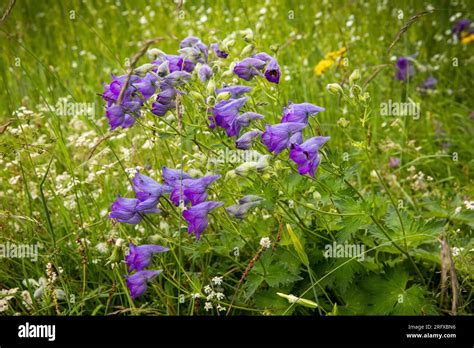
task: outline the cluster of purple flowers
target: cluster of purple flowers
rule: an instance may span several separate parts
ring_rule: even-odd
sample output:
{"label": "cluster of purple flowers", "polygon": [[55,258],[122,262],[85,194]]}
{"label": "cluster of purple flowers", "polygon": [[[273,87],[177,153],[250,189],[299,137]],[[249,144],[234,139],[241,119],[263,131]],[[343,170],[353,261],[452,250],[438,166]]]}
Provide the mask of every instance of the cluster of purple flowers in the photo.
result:
{"label": "cluster of purple flowers", "polygon": [[[236,142],[238,144],[245,147],[244,142],[248,143],[250,134],[246,133],[239,139],[241,129],[250,125],[251,121],[263,119],[263,115],[253,112],[248,112],[240,113],[240,111],[248,100],[248,97],[240,97],[245,93],[251,90],[249,86],[235,86],[225,87],[216,91],[219,95],[219,93],[227,92],[231,94],[230,99],[220,101],[213,107],[208,109],[209,114],[208,118],[210,122],[209,128],[214,129],[216,125],[224,129],[228,137],[234,137],[238,138]],[[260,135],[254,130],[252,134]]]}
{"label": "cluster of purple flowers", "polygon": [[129,273],[135,272],[127,277],[126,282],[128,288],[132,299],[135,299],[140,296],[146,291],[148,282],[152,280],[162,272],[162,270],[145,270],[151,263],[152,256],[156,253],[160,253],[168,251],[169,249],[159,245],[145,245],[137,246],[130,242],[129,247],[129,252],[125,259]]}
{"label": "cluster of purple flowers", "polygon": [[112,205],[109,217],[121,222],[132,224],[138,224],[146,213],[159,213],[160,211],[157,206],[161,196],[170,193],[169,199],[178,207],[182,201],[185,206],[192,205],[183,212],[183,216],[188,223],[188,234],[194,233],[199,240],[201,234],[207,226],[209,212],[223,205],[223,202],[206,201],[207,197],[207,188],[214,182],[220,178],[220,175],[210,175],[199,178],[193,178],[182,170],[172,169],[162,166],[163,185],[158,183],[149,177],[137,172],[132,182],[133,189],[137,198],[124,198],[119,195],[117,199]]}
{"label": "cluster of purple flowers", "polygon": [[[396,64],[396,71],[395,78],[400,81],[407,81],[414,75],[415,71],[412,60],[412,57],[399,57]],[[422,84],[417,87],[421,92],[425,93],[430,90],[434,90],[436,88],[437,80],[433,76],[429,76]]]}
{"label": "cluster of purple flowers", "polygon": [[236,75],[245,80],[250,81],[254,76],[258,76],[262,70],[265,77],[269,82],[277,84],[279,83],[281,75],[281,71],[277,61],[275,58],[270,56],[265,52],[261,52],[250,57],[244,59],[236,64],[233,71]]}
{"label": "cluster of purple flowers", "polygon": [[290,102],[288,107],[283,108],[283,116],[280,123],[275,125],[266,124],[265,132],[262,135],[262,143],[266,146],[269,151],[274,153],[275,157],[286,148],[290,148],[290,159],[294,161],[298,167],[298,172],[302,175],[308,174],[314,179],[315,172],[320,162],[319,149],[331,138],[319,136],[310,138],[303,142],[302,131],[307,126],[309,117],[318,114],[326,109],[309,103],[294,104]]}
{"label": "cluster of purple flowers", "polygon": [[[133,125],[141,114],[142,108],[149,99],[158,91],[155,101],[151,104],[151,112],[158,116],[164,116],[168,111],[176,108],[176,95],[185,93],[178,88],[189,81],[196,66],[200,65],[198,76],[203,81],[207,81],[212,75],[212,70],[208,64],[208,48],[198,37],[190,36],[180,42],[179,55],[166,54],[160,51],[154,61],[143,71],[136,69],[127,82],[127,75],[116,76],[112,75],[112,81],[109,85],[104,84],[105,89],[102,95],[103,99],[107,102],[106,113],[111,130],[118,127],[127,128]],[[127,85],[125,91],[120,98],[120,94],[126,83]],[[217,56],[221,54],[216,52]]]}

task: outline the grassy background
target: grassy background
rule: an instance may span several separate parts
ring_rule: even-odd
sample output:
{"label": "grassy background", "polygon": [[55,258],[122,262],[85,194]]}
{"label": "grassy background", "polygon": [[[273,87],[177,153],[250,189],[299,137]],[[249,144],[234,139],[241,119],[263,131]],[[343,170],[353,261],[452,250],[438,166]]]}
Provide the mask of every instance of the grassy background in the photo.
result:
{"label": "grassy background", "polygon": [[[180,40],[191,34],[199,37],[207,44],[224,39],[231,32],[250,28],[254,31],[257,50],[266,51],[278,47],[278,60],[283,72],[282,81],[276,92],[277,100],[261,108],[272,124],[279,119],[282,106],[289,100],[296,102],[308,101],[325,107],[326,111],[318,115],[318,123],[324,133],[331,136],[331,158],[341,166],[343,153],[349,154],[349,166],[355,166],[351,179],[365,195],[377,195],[382,189],[370,173],[377,167],[393,185],[395,198],[405,200],[413,214],[424,219],[453,210],[473,197],[472,170],[474,149],[472,113],[473,44],[453,43],[449,32],[453,18],[474,18],[471,1],[400,1],[396,2],[356,1],[188,1],[181,6],[169,1],[33,1],[18,1],[8,19],[0,28],[0,63],[2,78],[0,93],[0,242],[42,244],[38,263],[22,259],[0,259],[0,288],[24,287],[22,279],[43,277],[48,261],[63,269],[56,284],[66,292],[67,299],[61,302],[61,314],[105,314],[114,311],[154,314],[191,314],[197,309],[189,298],[218,273],[228,275],[229,289],[233,289],[240,278],[235,269],[242,271],[255,252],[259,239],[276,229],[273,218],[258,225],[258,231],[232,223],[222,216],[205,233],[210,237],[197,246],[185,233],[175,233],[183,227],[174,210],[167,211],[164,220],[157,217],[137,228],[113,224],[105,217],[117,193],[125,194],[129,188],[124,171],[130,174],[138,166],[157,179],[161,165],[206,171],[206,159],[198,155],[190,142],[184,149],[185,158],[180,158],[177,144],[164,134],[172,129],[152,120],[163,133],[159,136],[138,126],[116,132],[110,137],[101,98],[102,82],[109,83],[111,73],[124,74],[126,60],[138,51],[146,39],[163,37],[158,47],[169,54],[176,52]],[[124,265],[110,266],[123,258],[123,249],[113,246],[118,238],[139,242],[178,243],[181,247],[155,261],[164,268],[162,280],[153,285],[150,297],[133,305],[123,284]],[[359,68],[364,81],[382,64],[388,64],[366,87],[371,96],[372,164],[355,143],[368,141],[366,132],[359,121],[360,113],[326,91],[326,84],[346,81],[353,69]],[[382,117],[378,115],[380,102],[407,100],[407,96],[421,105],[421,119]],[[472,242],[470,227],[456,234],[457,224],[448,222],[446,230],[453,246],[463,247],[466,252],[459,266],[462,279],[469,278]],[[195,133],[210,148],[228,140],[206,137],[205,107],[188,102],[186,120],[196,122]],[[394,57],[414,54],[420,64],[412,81],[404,85],[394,79]],[[95,116],[61,116],[50,109],[62,98],[78,103],[95,104]],[[320,77],[313,73],[314,66],[328,53],[347,46],[347,66],[332,67]],[[56,310],[49,298],[29,309],[17,299],[6,313],[54,314]],[[437,10],[420,18],[402,37],[390,53],[387,48],[408,18],[426,9],[429,3]],[[224,246],[238,245],[238,233],[254,240],[254,246],[246,249],[237,261]],[[413,189],[411,165],[434,180],[420,190]],[[416,89],[431,73],[438,81],[436,93],[422,96]],[[214,194],[231,199],[236,186],[231,183],[215,189]],[[240,303],[242,313],[263,313],[266,306]],[[394,170],[387,168],[390,155],[402,159],[402,166]],[[238,40],[230,58],[236,57],[246,44]],[[343,117],[351,122],[344,130],[336,122]],[[101,254],[95,246],[100,243],[107,244],[107,251]],[[179,305],[177,298],[180,293],[186,294],[186,303]],[[232,230],[232,238],[219,235],[221,230]],[[433,281],[431,288],[435,298],[438,284]],[[457,153],[459,160],[453,162],[452,153]],[[227,260],[226,266],[218,267],[221,260]],[[453,66],[453,58],[457,58],[460,66]],[[244,194],[247,187],[237,189]]]}

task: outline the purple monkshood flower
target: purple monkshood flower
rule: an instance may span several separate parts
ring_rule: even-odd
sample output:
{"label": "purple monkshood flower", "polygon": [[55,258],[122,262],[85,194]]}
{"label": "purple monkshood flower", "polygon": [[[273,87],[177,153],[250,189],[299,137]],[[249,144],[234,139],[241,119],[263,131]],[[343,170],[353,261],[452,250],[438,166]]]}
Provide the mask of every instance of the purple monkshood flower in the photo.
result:
{"label": "purple monkshood flower", "polygon": [[229,53],[228,51],[221,50],[218,45],[217,43],[212,43],[210,47],[212,48],[215,53],[217,57],[222,58],[224,59],[228,57]]}
{"label": "purple monkshood flower", "polygon": [[248,203],[232,205],[226,208],[227,213],[233,217],[235,217],[239,219],[244,219],[248,211],[259,204],[259,202],[248,202]]}
{"label": "purple monkshood flower", "polygon": [[128,289],[129,287],[131,298],[134,300],[146,292],[148,282],[152,280],[162,272],[162,270],[142,270],[137,272],[132,275],[127,277],[126,282]]}
{"label": "purple monkshood flower", "polygon": [[390,157],[389,162],[389,167],[391,168],[395,168],[399,166],[401,161],[400,160],[399,158],[395,157]]}
{"label": "purple monkshood flower", "polygon": [[149,213],[158,213],[161,211],[155,207],[156,208],[138,210],[137,205],[141,202],[135,198],[124,198],[119,195],[116,200],[112,205],[110,215],[107,217],[115,219],[120,222],[131,224],[138,224],[141,220],[143,216],[140,214]]}
{"label": "purple monkshood flower", "polygon": [[309,173],[312,178],[314,179],[315,172],[320,162],[320,157],[318,153],[319,148],[323,146],[331,137],[327,137],[317,136],[309,139],[301,144],[292,144],[289,157],[298,165],[298,170],[299,174],[304,175]]}
{"label": "purple monkshood flower", "polygon": [[182,215],[188,223],[188,233],[190,234],[194,232],[197,240],[199,240],[202,233],[206,228],[208,224],[208,216],[209,212],[223,205],[223,202],[208,201],[193,206],[184,211],[183,211]]}
{"label": "purple monkshood flower", "polygon": [[155,61],[151,63],[160,66],[164,61],[168,61],[169,65],[168,64],[169,70],[170,72],[183,71],[190,73],[193,71],[195,66],[193,62],[188,59],[183,58],[185,57],[174,55],[167,55],[162,58],[155,60]]}
{"label": "purple monkshood flower", "polygon": [[243,197],[243,198],[239,200],[239,204],[237,204],[227,207],[226,210],[230,215],[240,219],[243,219],[248,211],[250,209],[256,206],[264,200],[260,197],[255,195],[248,195]]}
{"label": "purple monkshood flower", "polygon": [[262,134],[262,132],[258,130],[252,130],[245,133],[236,140],[236,147],[239,149],[245,150],[249,149],[253,141]]}
{"label": "purple monkshood flower", "polygon": [[198,51],[199,51],[199,56],[195,57],[195,61],[202,63],[207,63],[208,59],[208,48],[204,43],[203,44],[199,38],[193,36],[189,36],[180,42],[180,49],[183,49],[188,47],[193,48]]}
{"label": "purple monkshood flower", "polygon": [[263,201],[263,198],[259,196],[255,195],[246,195],[239,200],[239,204],[243,204],[253,202],[258,202]]}
{"label": "purple monkshood flower", "polygon": [[264,74],[266,79],[270,82],[273,83],[278,84],[280,79],[281,73],[280,67],[279,66],[276,60],[272,58],[269,62],[265,68]]}
{"label": "purple monkshood flower", "polygon": [[294,143],[302,143],[302,130],[306,127],[306,123],[289,122],[287,123],[282,123],[274,125],[266,124],[265,131],[262,135],[262,142],[267,148],[270,152],[274,152],[275,157],[282,151],[289,146]]}
{"label": "purple monkshood flower", "polygon": [[173,187],[173,190],[170,195],[170,199],[177,207],[182,199],[186,206],[189,202],[193,206],[205,201],[207,197],[207,189],[210,185],[221,177],[221,175],[211,175],[200,178],[192,179],[185,179],[181,181],[176,181]]}
{"label": "purple monkshood flower", "polygon": [[144,175],[137,172],[135,176],[132,181],[132,186],[134,191],[139,202],[135,208],[139,211],[146,210],[156,208],[161,195],[167,192],[166,186],[159,184],[154,180],[149,177]]}
{"label": "purple monkshood flower", "polygon": [[308,103],[294,104],[290,101],[287,107],[283,107],[283,116],[280,123],[295,122],[304,123],[308,123],[309,116],[314,116],[320,112],[325,111],[325,108],[321,107]]}
{"label": "purple monkshood flower", "polygon": [[265,62],[268,62],[273,59],[271,56],[264,52],[260,52],[260,53],[255,54],[251,57],[254,58],[261,60]]}
{"label": "purple monkshood flower", "polygon": [[228,92],[231,93],[231,98],[234,99],[241,97],[244,93],[250,92],[252,88],[248,86],[238,85],[234,85],[236,86],[229,86],[218,89],[216,91],[217,94]]}
{"label": "purple monkshood flower", "polygon": [[177,182],[186,179],[191,179],[191,176],[183,171],[184,170],[172,169],[165,167],[167,166],[162,166],[162,174],[163,180],[165,185],[171,188],[169,192],[171,192],[173,188]]}
{"label": "purple monkshood flower", "polygon": [[158,116],[163,116],[170,110],[175,109],[176,105],[176,95],[181,92],[171,87],[161,91],[161,92],[157,94],[156,101],[152,105],[151,112]]}
{"label": "purple monkshood flower", "polygon": [[135,101],[127,101],[129,102],[124,102],[120,105],[116,104],[109,106],[106,110],[106,116],[108,120],[110,126],[112,130],[120,126],[123,128],[127,128],[131,126],[135,123],[135,118],[140,117],[141,112],[140,108],[142,103]]}
{"label": "purple monkshood flower", "polygon": [[[235,120],[239,114],[239,111],[242,107],[247,101],[249,97],[242,97],[244,98],[225,100],[221,101],[215,105],[212,109],[212,113],[216,124],[225,129],[228,136],[236,136],[236,129],[234,125]],[[211,124],[212,127],[212,121]]]}
{"label": "purple monkshood flower", "polygon": [[155,92],[157,88],[158,82],[157,77],[150,73],[147,73],[143,78],[136,82],[131,85],[139,90],[138,91],[142,94],[142,95],[145,100],[148,100]]}
{"label": "purple monkshood flower", "polygon": [[189,73],[185,71],[175,71],[173,72],[161,79],[160,84],[160,88],[162,91],[168,89],[182,86],[188,82],[191,78],[193,76]]}
{"label": "purple monkshood flower", "polygon": [[461,37],[461,33],[470,28],[471,22],[469,19],[459,19],[454,25],[452,29],[452,33],[458,37],[459,40]]}
{"label": "purple monkshood flower", "polygon": [[265,62],[259,59],[253,58],[246,58],[236,64],[234,68],[233,72],[241,78],[248,81],[252,79],[255,76],[259,75],[259,70],[263,69],[265,65]]}
{"label": "purple monkshood flower", "polygon": [[[117,100],[119,96],[123,86],[126,80],[126,75],[122,75],[117,77],[112,74],[112,82],[108,85],[104,84],[104,91],[101,97],[107,102],[107,106],[113,105]],[[134,92],[138,89],[132,85],[135,83],[137,83],[140,81],[140,77],[136,75],[131,75],[128,85],[123,98],[122,103],[125,102],[131,101],[131,97],[133,92]]]}
{"label": "purple monkshood flower", "polygon": [[432,76],[429,76],[419,87],[420,90],[424,92],[429,91],[427,90],[432,90],[436,89],[437,80]]}
{"label": "purple monkshood flower", "polygon": [[198,74],[201,81],[204,82],[208,80],[212,77],[212,71],[208,64],[203,64],[200,69]]}
{"label": "purple monkshood flower", "polygon": [[397,70],[395,78],[401,81],[405,81],[414,75],[414,69],[411,62],[408,57],[400,57],[397,61]]}
{"label": "purple monkshood flower", "polygon": [[145,245],[135,246],[132,242],[129,245],[129,252],[126,258],[126,262],[129,272],[142,270],[150,265],[153,254],[158,253],[169,251],[169,249],[159,245]]}

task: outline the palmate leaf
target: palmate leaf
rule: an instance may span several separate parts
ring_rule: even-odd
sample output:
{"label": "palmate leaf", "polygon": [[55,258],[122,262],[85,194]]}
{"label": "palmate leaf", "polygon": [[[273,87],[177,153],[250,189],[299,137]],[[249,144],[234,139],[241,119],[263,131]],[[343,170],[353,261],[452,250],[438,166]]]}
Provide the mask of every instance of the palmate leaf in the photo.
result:
{"label": "palmate leaf", "polygon": [[254,267],[245,280],[246,297],[251,297],[260,286],[265,283],[272,288],[276,288],[293,283],[302,279],[299,275],[300,271],[300,267],[295,265],[301,263],[297,259],[286,251],[280,253],[285,254],[285,257],[280,259],[276,253],[272,255],[271,251],[266,251],[262,256],[259,261],[256,262]]}
{"label": "palmate leaf", "polygon": [[364,267],[355,259],[350,261],[349,262],[350,258],[339,258],[327,265],[326,271],[323,273],[328,274],[326,278],[322,281],[322,285],[337,289],[342,293],[345,293],[350,285],[352,284],[357,274],[358,273],[363,272]]}
{"label": "palmate leaf", "polygon": [[[399,245],[403,245],[406,237],[407,247],[410,249],[414,249],[424,244],[428,244],[437,243],[437,237],[443,232],[444,226],[442,221],[433,220],[423,221],[419,219],[417,220],[410,216],[404,211],[399,212],[403,223],[403,229],[401,225],[400,220],[394,209],[389,209],[389,211],[386,215],[385,220],[386,231],[390,238]],[[391,252],[392,253],[399,253],[399,250],[392,246],[387,237],[377,227],[372,225],[369,230],[373,236],[377,238],[380,243],[384,243],[389,245],[379,248],[379,251]],[[405,231],[405,238],[404,235],[403,230]]]}
{"label": "palmate leaf", "polygon": [[409,287],[407,286],[409,278],[408,273],[402,268],[396,268],[394,269],[388,269],[385,274],[379,275],[372,275],[363,279],[361,283],[362,289],[366,291],[366,297],[365,302],[367,306],[367,314],[396,315],[411,315],[434,314],[434,308],[430,299],[427,295],[427,291],[419,285],[415,284]]}

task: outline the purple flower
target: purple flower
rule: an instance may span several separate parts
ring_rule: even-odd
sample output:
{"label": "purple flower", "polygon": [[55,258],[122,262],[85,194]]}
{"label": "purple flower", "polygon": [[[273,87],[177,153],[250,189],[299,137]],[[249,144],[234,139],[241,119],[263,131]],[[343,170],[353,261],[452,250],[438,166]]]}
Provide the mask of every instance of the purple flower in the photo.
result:
{"label": "purple flower", "polygon": [[243,204],[253,202],[258,202],[263,201],[263,198],[259,196],[255,195],[247,195],[243,197],[239,200],[240,205],[241,204]]}
{"label": "purple flower", "polygon": [[280,68],[276,60],[272,58],[267,65],[264,72],[265,77],[269,82],[277,84],[279,83],[281,72]]}
{"label": "purple flower", "polygon": [[215,53],[217,57],[221,58],[225,58],[224,59],[228,57],[229,53],[228,51],[221,50],[218,45],[217,43],[212,43],[210,47],[212,48]]}
{"label": "purple flower", "polygon": [[235,217],[239,219],[244,219],[248,211],[252,208],[256,206],[260,202],[251,202],[247,203],[238,205],[232,205],[226,208],[227,213],[233,217]]}
{"label": "purple flower", "polygon": [[400,159],[396,157],[390,157],[389,162],[389,167],[391,168],[395,168],[399,166],[400,164]]}
{"label": "purple flower", "polygon": [[239,149],[245,150],[249,149],[253,141],[262,134],[262,132],[258,130],[252,130],[245,133],[236,140],[236,147]]}
{"label": "purple flower", "polygon": [[128,289],[129,287],[131,298],[134,300],[145,292],[147,288],[147,283],[152,280],[162,272],[162,270],[141,270],[126,278],[126,282]]}
{"label": "purple flower", "polygon": [[271,56],[264,52],[260,52],[260,53],[255,54],[251,57],[254,58],[261,60],[265,62],[268,62],[273,59]]}
{"label": "purple flower", "polygon": [[207,196],[207,189],[210,185],[221,177],[220,175],[211,175],[200,178],[194,179],[185,179],[181,181],[176,181],[173,187],[173,191],[171,192],[170,199],[177,207],[182,199],[186,206],[190,202],[192,206],[200,203],[206,200]]}
{"label": "purple flower", "polygon": [[239,111],[242,107],[247,101],[249,97],[242,97],[244,98],[225,100],[221,101],[212,108],[212,111],[216,124],[225,129],[228,136],[234,136],[237,134],[237,130],[235,122],[236,119],[239,114]]}
{"label": "purple flower", "polygon": [[137,172],[135,176],[132,181],[132,187],[136,194],[136,198],[140,201],[139,202],[136,207],[137,211],[147,210],[155,208],[160,198],[160,196],[166,192],[166,188],[155,181],[149,177],[144,175]]}
{"label": "purple flower", "polygon": [[[165,167],[167,166],[162,166],[162,175],[164,182],[164,184],[172,188],[174,187],[177,181],[178,181],[191,178],[191,176],[183,171],[184,170],[172,169]],[[169,191],[171,192],[172,189]]]}
{"label": "purple flower", "polygon": [[234,99],[241,97],[244,93],[250,92],[252,88],[248,86],[236,85],[234,86],[229,86],[218,89],[216,91],[217,94],[228,92],[231,93],[231,98]]}
{"label": "purple flower", "polygon": [[144,78],[141,79],[137,82],[133,84],[133,87],[137,88],[140,93],[141,93],[145,100],[148,100],[155,92],[156,91],[158,82],[156,77],[152,74],[151,73],[147,73]]}
{"label": "purple flower", "polygon": [[459,19],[455,24],[452,29],[452,33],[458,37],[459,40],[461,37],[461,33],[470,28],[471,22],[469,19]]}
{"label": "purple flower", "polygon": [[259,75],[259,70],[263,69],[265,62],[259,59],[253,58],[246,58],[239,62],[238,62],[234,68],[233,72],[241,78],[248,81],[252,79],[255,76]]}
{"label": "purple flower", "polygon": [[208,64],[203,64],[200,69],[199,72],[199,77],[202,82],[204,82],[208,80],[212,77],[212,71]]}
{"label": "purple flower", "polygon": [[[112,82],[108,85],[104,84],[104,91],[101,97],[106,101],[108,106],[110,106],[116,102],[119,96],[127,77],[126,75],[122,75],[117,77],[112,74]],[[131,97],[133,93],[137,88],[132,86],[134,83],[139,81],[140,77],[136,75],[131,75],[128,85],[123,98],[122,103],[130,101]]]}
{"label": "purple flower", "polygon": [[309,116],[314,116],[320,112],[325,111],[325,108],[321,107],[308,103],[294,104],[290,101],[287,107],[283,107],[283,116],[280,123],[294,122],[305,123],[305,125],[308,121]]}
{"label": "purple flower", "polygon": [[125,259],[128,267],[129,272],[142,270],[150,265],[153,254],[158,253],[169,251],[169,249],[159,245],[146,245],[136,246],[132,243],[129,243],[129,252]]}
{"label": "purple flower", "polygon": [[396,79],[403,81],[407,80],[409,77],[413,76],[414,72],[414,69],[410,60],[406,57],[400,57],[397,61],[397,66]]}
{"label": "purple flower", "polygon": [[116,200],[112,205],[110,215],[107,217],[115,219],[120,222],[131,224],[137,224],[141,221],[142,217],[141,213],[158,213],[161,211],[157,208],[143,209],[138,212],[137,206],[140,201],[135,198],[124,198],[119,195]]}
{"label": "purple flower", "polygon": [[163,116],[170,110],[175,109],[176,105],[176,95],[181,92],[171,87],[168,88],[163,90],[157,94],[156,101],[152,105],[151,112],[158,116]]}
{"label": "purple flower", "polygon": [[428,90],[432,90],[436,89],[437,80],[434,77],[430,76],[419,86],[419,89],[423,92],[427,92]]}
{"label": "purple flower", "polygon": [[183,211],[182,215],[188,223],[188,233],[190,234],[194,232],[197,240],[199,240],[202,233],[208,225],[208,216],[209,212],[223,205],[223,202],[208,201],[193,206],[184,211]]}
{"label": "purple flower", "polygon": [[226,210],[229,214],[230,215],[239,219],[244,219],[246,214],[247,214],[248,210],[256,206],[263,200],[261,197],[254,195],[248,195],[239,200],[239,204],[233,205],[226,208]]}
{"label": "purple flower", "polygon": [[130,102],[125,102],[120,105],[115,104],[110,106],[106,109],[106,116],[108,119],[109,124],[112,130],[120,126],[123,128],[127,128],[131,126],[135,123],[135,118],[140,117],[141,111],[140,112],[141,103],[134,101],[128,101]]}
{"label": "purple flower", "polygon": [[292,144],[289,157],[298,165],[298,170],[299,174],[304,175],[309,173],[312,178],[314,179],[315,172],[320,162],[320,157],[318,153],[319,148],[323,146],[331,137],[325,137],[317,136],[309,139],[301,144]]}
{"label": "purple flower", "polygon": [[200,39],[194,36],[189,36],[180,42],[180,49],[189,48],[187,47],[192,48],[198,51],[198,55],[193,57],[195,61],[202,63],[207,63],[208,59],[208,47],[203,43],[202,43]]}
{"label": "purple flower", "polygon": [[262,142],[267,148],[270,152],[274,152],[275,157],[282,151],[289,146],[294,143],[302,143],[302,130],[306,127],[306,123],[292,122],[282,123],[274,125],[266,124],[265,131],[262,135]]}
{"label": "purple flower", "polygon": [[156,60],[151,64],[161,65],[164,61],[168,61],[169,65],[168,64],[169,70],[170,72],[183,71],[190,73],[194,70],[194,63],[188,59],[183,58],[185,57],[174,55],[167,55],[163,58],[161,58]]}
{"label": "purple flower", "polygon": [[172,72],[163,78],[160,82],[160,88],[162,91],[164,90],[182,86],[188,82],[191,78],[193,76],[189,73],[185,71],[176,71]]}

